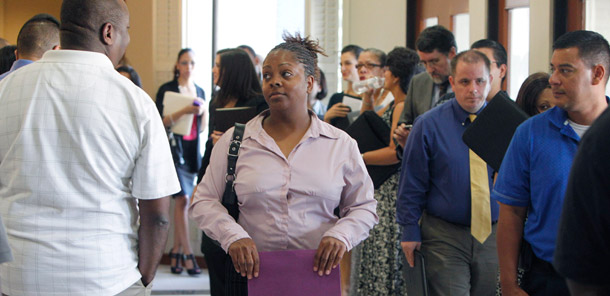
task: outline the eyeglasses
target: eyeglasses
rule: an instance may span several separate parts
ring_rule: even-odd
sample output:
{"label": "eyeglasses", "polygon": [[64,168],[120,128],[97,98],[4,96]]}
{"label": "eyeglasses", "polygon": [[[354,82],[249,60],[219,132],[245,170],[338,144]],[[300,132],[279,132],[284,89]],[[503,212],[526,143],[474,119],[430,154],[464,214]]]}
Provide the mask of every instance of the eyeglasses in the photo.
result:
{"label": "eyeglasses", "polygon": [[356,64],[355,68],[359,70],[363,66],[370,70],[374,68],[375,67],[379,67],[383,66],[380,64],[366,63],[364,64]]}
{"label": "eyeglasses", "polygon": [[419,63],[421,67],[426,68],[428,66],[432,67],[436,67],[439,63],[441,60],[437,58],[426,61],[421,60],[420,63]]}

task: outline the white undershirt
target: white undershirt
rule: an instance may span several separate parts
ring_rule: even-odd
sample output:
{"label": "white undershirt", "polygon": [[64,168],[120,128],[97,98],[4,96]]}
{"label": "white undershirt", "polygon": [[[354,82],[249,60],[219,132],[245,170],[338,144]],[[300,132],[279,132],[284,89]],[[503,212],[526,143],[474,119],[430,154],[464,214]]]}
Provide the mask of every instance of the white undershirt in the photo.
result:
{"label": "white undershirt", "polygon": [[586,125],[581,125],[574,122],[568,119],[568,122],[569,124],[572,128],[578,135],[581,139],[590,126]]}

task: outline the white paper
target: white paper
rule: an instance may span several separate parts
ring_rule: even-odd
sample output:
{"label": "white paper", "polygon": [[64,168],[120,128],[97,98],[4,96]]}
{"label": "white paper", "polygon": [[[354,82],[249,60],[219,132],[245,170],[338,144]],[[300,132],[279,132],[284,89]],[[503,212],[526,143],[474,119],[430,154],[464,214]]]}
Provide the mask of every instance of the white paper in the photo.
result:
{"label": "white paper", "polygon": [[[163,107],[163,117],[178,111],[184,107],[192,105],[194,100],[196,100],[196,98],[188,96],[175,92],[166,91],[164,95]],[[194,114],[187,114],[174,121],[174,123],[171,128],[171,131],[176,134],[182,135],[186,135],[190,134],[194,117]]]}
{"label": "white paper", "polygon": [[360,113],[360,112],[362,105],[362,100],[360,99],[356,99],[348,96],[344,96],[343,99],[343,104],[346,105],[351,108],[351,112],[356,112]]}

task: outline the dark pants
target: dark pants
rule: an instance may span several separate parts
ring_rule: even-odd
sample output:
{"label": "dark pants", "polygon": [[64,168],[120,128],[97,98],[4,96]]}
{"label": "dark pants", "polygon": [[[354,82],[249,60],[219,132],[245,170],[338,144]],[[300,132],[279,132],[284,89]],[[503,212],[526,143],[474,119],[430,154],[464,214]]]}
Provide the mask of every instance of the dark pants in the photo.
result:
{"label": "dark pants", "polygon": [[226,277],[225,286],[225,296],[247,296],[248,294],[247,278],[236,272],[230,256],[226,256],[225,267],[225,273]]}
{"label": "dark pants", "polygon": [[496,274],[498,267],[498,261],[496,249],[496,225],[492,225],[492,233],[482,245],[470,233],[470,227],[451,223],[430,215],[424,214],[421,221],[421,229],[422,239],[421,252],[424,258],[429,294],[433,296],[464,295],[486,295],[490,296],[495,295],[496,279]]}
{"label": "dark pants", "polygon": [[559,276],[550,263],[540,259],[533,255],[532,261],[530,269],[523,274],[522,287],[530,296],[569,296],[570,294],[564,279]]}
{"label": "dark pants", "polygon": [[203,232],[201,247],[201,250],[204,254],[204,256],[208,270],[210,282],[210,290],[212,296],[247,296],[247,278],[243,277],[235,271],[234,267],[230,258],[221,247],[217,245],[215,241],[211,239]]}
{"label": "dark pants", "polygon": [[201,246],[201,250],[204,255],[209,275],[211,296],[225,296],[225,277],[226,270],[225,266],[227,255],[224,250],[204,233],[203,233]]}

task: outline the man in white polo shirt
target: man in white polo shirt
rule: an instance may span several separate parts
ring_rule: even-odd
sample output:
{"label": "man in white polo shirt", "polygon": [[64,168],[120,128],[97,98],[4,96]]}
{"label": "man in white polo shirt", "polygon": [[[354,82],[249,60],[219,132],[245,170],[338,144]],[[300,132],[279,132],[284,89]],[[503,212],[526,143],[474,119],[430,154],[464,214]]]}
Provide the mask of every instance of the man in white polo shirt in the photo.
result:
{"label": "man in white polo shirt", "polygon": [[2,292],[8,295],[145,295],[150,293],[150,286],[167,240],[169,195],[180,191],[165,132],[155,105],[148,95],[113,69],[129,44],[129,14],[124,0],[64,0],[61,9],[61,50],[47,52],[41,60],[8,76],[0,84],[0,215],[4,220],[15,261],[1,265]]}

